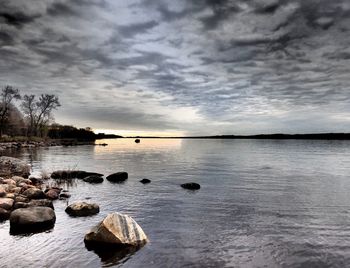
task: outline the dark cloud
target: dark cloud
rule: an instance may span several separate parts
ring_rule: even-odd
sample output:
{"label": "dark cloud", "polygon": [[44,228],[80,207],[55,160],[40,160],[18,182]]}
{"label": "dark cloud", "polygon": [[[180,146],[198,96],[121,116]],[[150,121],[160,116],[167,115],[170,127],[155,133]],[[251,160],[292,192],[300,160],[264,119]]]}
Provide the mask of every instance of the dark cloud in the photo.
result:
{"label": "dark cloud", "polygon": [[71,0],[30,1],[6,1],[0,13],[0,82],[4,84],[12,83],[26,91],[43,92],[49,88],[55,89],[66,108],[55,117],[65,123],[88,122],[101,128],[127,128],[180,130],[197,133],[213,129],[219,133],[234,133],[238,129],[243,132],[264,132],[272,129],[289,131],[287,122],[293,122],[296,129],[308,131],[306,121],[314,119],[313,130],[319,125],[334,120],[343,126],[349,126],[350,98],[349,62],[350,58],[350,3],[346,0],[194,0],[164,1],[142,0],[123,1]]}

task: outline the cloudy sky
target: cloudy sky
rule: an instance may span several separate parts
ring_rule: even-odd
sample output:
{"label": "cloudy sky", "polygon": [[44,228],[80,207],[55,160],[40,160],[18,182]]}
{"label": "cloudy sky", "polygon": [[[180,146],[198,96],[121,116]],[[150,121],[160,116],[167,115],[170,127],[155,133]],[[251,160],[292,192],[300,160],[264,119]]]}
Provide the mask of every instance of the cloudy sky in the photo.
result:
{"label": "cloudy sky", "polygon": [[283,132],[288,133],[307,133],[311,132],[350,131],[350,0],[127,0],[0,0],[0,85],[10,84],[19,88],[22,93],[53,93],[59,96],[62,106],[55,114],[56,122],[124,134],[246,134]]}

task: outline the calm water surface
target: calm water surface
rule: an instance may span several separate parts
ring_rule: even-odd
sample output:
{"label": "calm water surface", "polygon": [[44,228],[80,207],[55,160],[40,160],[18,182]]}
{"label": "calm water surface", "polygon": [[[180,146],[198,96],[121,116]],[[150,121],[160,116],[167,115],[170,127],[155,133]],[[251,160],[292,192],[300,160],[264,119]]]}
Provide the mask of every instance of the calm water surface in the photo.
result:
{"label": "calm water surface", "polygon": [[[99,172],[106,175],[119,171],[127,171],[130,177],[125,184],[112,184],[107,181],[99,185],[91,185],[81,181],[66,186],[72,195],[68,203],[87,199],[100,205],[101,211],[98,215],[85,218],[71,218],[63,212],[68,202],[59,200],[54,202],[57,219],[54,229],[48,232],[25,236],[10,236],[8,222],[0,223],[0,267],[94,267],[105,266],[128,267],[345,267],[350,265],[350,141],[215,140],[143,139],[139,145],[131,139],[101,141],[108,143],[108,147],[90,146],[41,148],[31,151],[10,152],[13,155],[30,161],[35,171],[44,170],[48,172],[58,169],[76,169]],[[102,255],[86,249],[83,240],[84,234],[107,214],[115,211],[131,215],[143,227],[151,242],[135,253],[126,256],[113,252]],[[179,184],[191,181],[199,182],[202,187],[197,193],[182,189]],[[144,177],[152,180],[151,184],[143,185],[138,181]]]}

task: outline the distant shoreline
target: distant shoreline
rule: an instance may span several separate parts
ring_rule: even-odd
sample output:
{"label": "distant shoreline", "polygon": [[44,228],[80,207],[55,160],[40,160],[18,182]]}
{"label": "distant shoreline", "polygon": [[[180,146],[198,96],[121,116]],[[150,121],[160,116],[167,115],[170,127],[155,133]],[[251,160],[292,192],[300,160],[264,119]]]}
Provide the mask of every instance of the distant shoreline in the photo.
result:
{"label": "distant shoreline", "polygon": [[154,139],[210,139],[264,139],[287,140],[350,140],[350,133],[318,133],[314,134],[269,134],[247,135],[225,135],[203,136],[180,136],[176,137],[176,136],[171,137],[151,136],[134,136],[122,137],[125,138],[131,138]]}

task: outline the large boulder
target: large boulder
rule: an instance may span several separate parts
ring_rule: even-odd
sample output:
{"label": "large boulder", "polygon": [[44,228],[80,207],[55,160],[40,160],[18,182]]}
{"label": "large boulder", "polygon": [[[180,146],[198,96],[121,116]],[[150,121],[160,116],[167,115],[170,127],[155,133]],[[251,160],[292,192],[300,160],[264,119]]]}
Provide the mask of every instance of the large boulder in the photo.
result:
{"label": "large boulder", "polygon": [[140,226],[130,216],[118,213],[108,214],[107,217],[96,226],[89,231],[85,236],[85,242],[89,244],[99,243],[112,245],[129,246],[141,246],[147,243],[148,239],[146,235]]}
{"label": "large boulder", "polygon": [[22,194],[28,198],[31,199],[44,199],[46,197],[44,192],[42,190],[35,188],[30,188],[26,190],[22,193]]}
{"label": "large boulder", "polygon": [[0,156],[0,176],[11,176],[15,175],[24,177],[28,177],[30,173],[30,165],[29,165],[24,161],[16,158],[4,156]]}
{"label": "large boulder", "polygon": [[190,182],[191,183],[187,183],[181,184],[181,187],[185,189],[192,190],[198,190],[200,189],[200,185],[198,183]]}
{"label": "large boulder", "polygon": [[99,213],[99,206],[96,204],[92,204],[84,202],[77,202],[68,206],[65,210],[65,212],[71,216],[74,216],[79,217],[95,215],[95,214]]}
{"label": "large boulder", "polygon": [[53,209],[46,207],[30,207],[28,208],[20,208],[13,211],[10,216],[10,230],[13,234],[13,232],[30,232],[47,229],[53,227],[56,219],[55,213]]}
{"label": "large boulder", "polygon": [[106,177],[107,180],[111,182],[115,182],[118,183],[123,182],[128,179],[128,173],[126,172],[116,172],[118,173],[114,173]]}
{"label": "large boulder", "polygon": [[83,181],[90,183],[101,183],[105,180],[100,176],[94,175],[93,175],[83,178]]}
{"label": "large boulder", "polygon": [[0,208],[7,210],[11,210],[14,202],[14,200],[10,198],[0,198]]}

